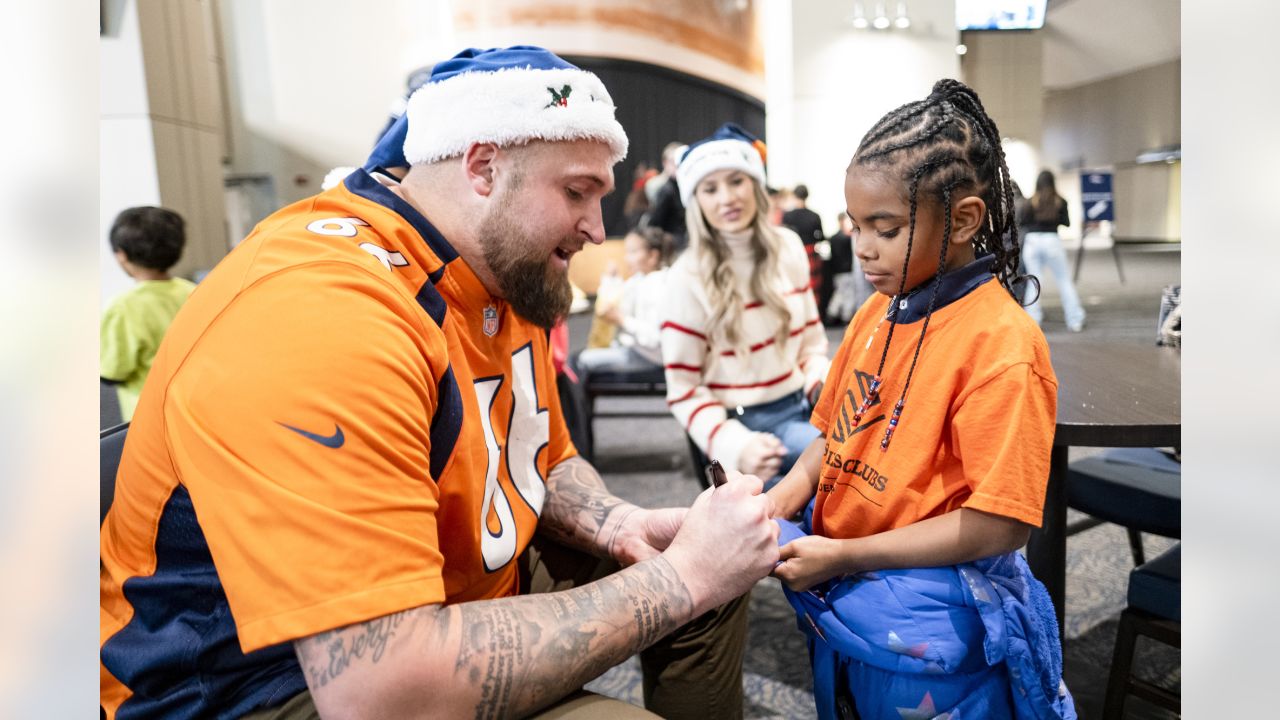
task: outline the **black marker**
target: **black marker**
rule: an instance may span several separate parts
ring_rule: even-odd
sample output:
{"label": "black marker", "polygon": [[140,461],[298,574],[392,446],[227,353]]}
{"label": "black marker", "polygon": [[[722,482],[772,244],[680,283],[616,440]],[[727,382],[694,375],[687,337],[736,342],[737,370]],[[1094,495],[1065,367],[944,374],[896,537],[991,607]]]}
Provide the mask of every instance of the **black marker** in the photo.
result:
{"label": "black marker", "polygon": [[722,464],[717,460],[712,460],[706,468],[706,476],[709,483],[712,487],[719,487],[727,483],[726,475]]}

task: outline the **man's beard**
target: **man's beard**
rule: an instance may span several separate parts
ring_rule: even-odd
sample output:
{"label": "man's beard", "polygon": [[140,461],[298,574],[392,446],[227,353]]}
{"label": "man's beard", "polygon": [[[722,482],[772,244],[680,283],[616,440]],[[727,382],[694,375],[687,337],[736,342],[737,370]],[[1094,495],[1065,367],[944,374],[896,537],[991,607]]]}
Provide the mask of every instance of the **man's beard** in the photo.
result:
{"label": "man's beard", "polygon": [[545,254],[539,249],[542,244],[530,236],[522,225],[509,216],[510,212],[503,208],[491,213],[481,221],[479,231],[480,241],[485,260],[497,283],[499,292],[518,315],[539,326],[550,330],[559,319],[567,315],[572,301],[572,292],[567,273],[551,267]]}

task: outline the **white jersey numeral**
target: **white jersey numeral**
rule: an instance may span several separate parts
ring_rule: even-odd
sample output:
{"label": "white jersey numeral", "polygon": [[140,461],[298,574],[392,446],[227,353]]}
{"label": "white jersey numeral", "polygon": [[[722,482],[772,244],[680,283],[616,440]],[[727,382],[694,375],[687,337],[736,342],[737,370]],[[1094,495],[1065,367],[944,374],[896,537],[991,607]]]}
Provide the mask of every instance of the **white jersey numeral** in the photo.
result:
{"label": "white jersey numeral", "polygon": [[[501,377],[478,380],[474,383],[487,452],[485,491],[479,518],[482,556],[486,571],[494,572],[514,559],[518,534],[510,500],[499,482],[499,463],[505,461],[509,476],[520,498],[526,503],[536,516],[540,516],[546,492],[545,480],[538,468],[537,459],[549,441],[549,417],[547,409],[539,409],[532,345],[525,345],[513,355],[512,408],[506,435],[506,448],[499,446],[492,422],[492,405],[504,381]],[[491,513],[498,524],[496,531],[490,525]]]}
{"label": "white jersey numeral", "polygon": [[307,225],[307,229],[312,232],[323,235],[330,236],[355,237],[358,231],[358,226],[365,226],[369,224],[360,218],[349,217],[345,218],[328,218],[314,221]]}

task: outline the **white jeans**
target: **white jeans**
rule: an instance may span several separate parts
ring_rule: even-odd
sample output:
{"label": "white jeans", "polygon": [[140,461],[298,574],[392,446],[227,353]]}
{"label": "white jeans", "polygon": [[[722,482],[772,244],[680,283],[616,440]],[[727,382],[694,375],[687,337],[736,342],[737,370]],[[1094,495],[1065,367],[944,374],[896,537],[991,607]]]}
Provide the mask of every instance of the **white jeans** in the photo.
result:
{"label": "white jeans", "polygon": [[[1040,279],[1041,287],[1044,283],[1046,270],[1053,275],[1062,300],[1066,323],[1073,330],[1083,326],[1086,314],[1072,281],[1064,248],[1058,233],[1033,232],[1025,234],[1022,244],[1022,258],[1025,263],[1028,275],[1033,275]],[[1038,324],[1043,321],[1043,311],[1033,283],[1028,285],[1024,301],[1035,297],[1036,301],[1025,308]]]}

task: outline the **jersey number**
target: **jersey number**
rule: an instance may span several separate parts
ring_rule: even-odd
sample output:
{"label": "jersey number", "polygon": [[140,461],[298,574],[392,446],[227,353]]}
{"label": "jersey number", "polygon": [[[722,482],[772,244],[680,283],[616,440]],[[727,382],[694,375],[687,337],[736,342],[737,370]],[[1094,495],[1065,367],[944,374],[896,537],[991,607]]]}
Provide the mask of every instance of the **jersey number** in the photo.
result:
{"label": "jersey number", "polygon": [[[499,481],[499,463],[505,461],[509,476],[518,495],[536,516],[540,515],[546,491],[545,482],[536,463],[538,455],[549,442],[549,417],[545,408],[539,409],[532,348],[532,344],[527,344],[512,355],[512,408],[506,435],[506,448],[500,447],[493,428],[492,411],[493,403],[503,383],[503,377],[479,379],[474,383],[486,443],[487,461],[484,497],[479,518],[482,555],[486,571],[493,572],[503,567],[514,558],[517,545],[517,529],[510,499]],[[491,514],[496,521],[496,528],[490,518]]]}

